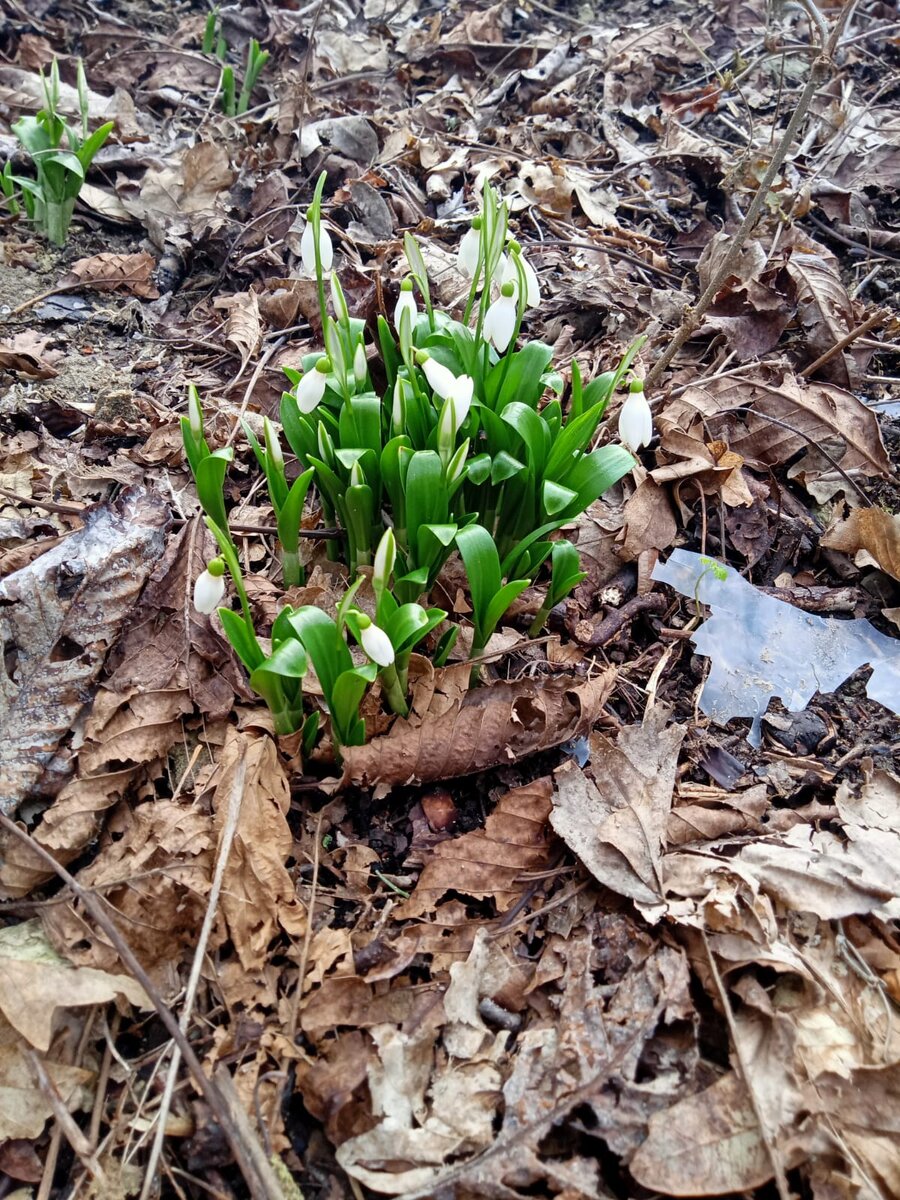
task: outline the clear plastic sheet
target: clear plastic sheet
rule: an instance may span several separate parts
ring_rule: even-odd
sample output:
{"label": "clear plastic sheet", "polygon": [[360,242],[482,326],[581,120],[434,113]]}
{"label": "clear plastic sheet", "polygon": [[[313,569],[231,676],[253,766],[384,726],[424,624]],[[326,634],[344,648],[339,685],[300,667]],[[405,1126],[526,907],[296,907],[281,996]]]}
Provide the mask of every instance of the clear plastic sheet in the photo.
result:
{"label": "clear plastic sheet", "polygon": [[731,568],[696,553],[678,549],[655,568],[651,576],[710,609],[710,617],[691,635],[697,651],[711,659],[711,668],[700,699],[700,709],[720,725],[735,717],[753,718],[748,739],[753,746],[760,742],[760,721],[771,699],[778,697],[789,711],[802,711],[816,692],[831,693],[857,668],[869,663],[873,669],[866,693],[895,713],[900,712],[900,642],[879,632],[867,619],[839,620],[814,615],[760,592]]}

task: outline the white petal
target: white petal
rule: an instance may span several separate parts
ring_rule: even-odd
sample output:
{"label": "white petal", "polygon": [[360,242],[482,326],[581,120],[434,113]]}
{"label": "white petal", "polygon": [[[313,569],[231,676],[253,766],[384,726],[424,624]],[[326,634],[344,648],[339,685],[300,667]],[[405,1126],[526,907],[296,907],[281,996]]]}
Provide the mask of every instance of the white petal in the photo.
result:
{"label": "white petal", "polygon": [[213,613],[219,605],[225,593],[225,581],[223,575],[214,575],[205,569],[196,580],[193,595],[193,602],[195,610],[200,613],[207,614]]}
{"label": "white petal", "polygon": [[333,263],[333,246],[330,237],[326,231],[324,226],[320,225],[319,239],[320,255],[322,270],[326,272],[331,270]]}
{"label": "white petal", "polygon": [[392,530],[388,528],[383,535],[377,548],[373,564],[373,578],[386,584],[393,570],[396,557],[396,541]]}
{"label": "white petal", "polygon": [[301,237],[300,248],[303,265],[305,272],[310,275],[315,275],[315,262],[314,233],[312,223],[307,220]]}
{"label": "white petal", "polygon": [[653,436],[652,415],[649,405],[643,392],[629,394],[622,407],[619,418],[618,429],[620,439],[625,446],[634,453],[651,441]]}
{"label": "white petal", "polygon": [[395,656],[392,644],[387,634],[376,625],[372,624],[361,630],[361,646],[369,658],[379,666],[384,667],[391,665],[394,661]]}
{"label": "white petal", "polygon": [[533,268],[523,256],[521,261],[523,265],[526,282],[526,303],[529,308],[534,308],[539,306],[541,297],[539,282],[536,274]]}
{"label": "white petal", "polygon": [[492,343],[499,353],[504,353],[511,341],[514,334],[517,314],[514,298],[502,296],[491,305],[486,315],[483,328],[484,337]]}
{"label": "white petal", "polygon": [[478,264],[480,245],[480,231],[470,227],[462,238],[458,251],[457,260],[460,270],[470,277],[474,277]]}
{"label": "white petal", "polygon": [[457,378],[450,390],[449,397],[453,405],[454,414],[457,430],[461,427],[467,416],[471,406],[474,390],[474,382],[471,376],[464,375]]}
{"label": "white petal", "polygon": [[456,376],[446,367],[433,358],[428,358],[423,365],[423,370],[430,387],[442,400],[447,398],[456,382]]}
{"label": "white petal", "polygon": [[301,412],[308,414],[315,410],[324,395],[326,384],[326,377],[324,373],[314,368],[306,373],[299,382],[296,393],[298,405]]}

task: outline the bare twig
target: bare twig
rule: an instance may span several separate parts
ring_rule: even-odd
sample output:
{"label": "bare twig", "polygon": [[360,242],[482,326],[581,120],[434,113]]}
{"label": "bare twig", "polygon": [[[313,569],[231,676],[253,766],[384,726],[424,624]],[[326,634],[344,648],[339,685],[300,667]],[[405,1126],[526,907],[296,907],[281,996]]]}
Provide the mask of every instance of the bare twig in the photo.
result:
{"label": "bare twig", "polygon": [[807,378],[863,335],[889,319],[890,315],[886,310],[880,309],[851,331],[800,372],[801,377]]}
{"label": "bare twig", "polygon": [[821,84],[828,74],[841,33],[854,5],[852,0],[840,12],[822,49],[811,65],[809,77],[781,139],[759,184],[740,227],[732,237],[727,251],[705,290],[694,305],[685,307],[682,322],[666,349],[647,374],[646,383],[648,387],[654,385],[696,329],[727,278],[733,273],[745,241],[755,227],[772,185],[805,118],[810,105]]}

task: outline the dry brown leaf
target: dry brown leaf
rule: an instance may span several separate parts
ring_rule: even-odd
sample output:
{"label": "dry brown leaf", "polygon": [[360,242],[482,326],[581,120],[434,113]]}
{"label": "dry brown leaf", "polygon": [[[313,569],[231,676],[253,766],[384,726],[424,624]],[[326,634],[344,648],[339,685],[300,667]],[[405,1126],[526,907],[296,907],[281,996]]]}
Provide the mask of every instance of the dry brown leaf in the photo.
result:
{"label": "dry brown leaf", "polygon": [[159,496],[136,488],[124,491],[114,505],[103,505],[84,510],[84,527],[29,566],[0,582],[0,637],[7,648],[6,667],[0,669],[0,717],[5,733],[0,750],[0,812],[13,813],[25,797],[40,792],[54,794],[72,769],[65,755],[58,753],[59,746],[90,699],[92,687],[124,619],[164,546],[164,532],[169,520],[168,506]]}
{"label": "dry brown leaf", "polygon": [[747,1190],[761,1185],[772,1178],[773,1170],[746,1087],[737,1072],[729,1072],[702,1093],[683,1099],[672,1107],[651,1117],[647,1138],[629,1163],[629,1170],[636,1181],[644,1187],[672,1196],[699,1197]]}
{"label": "dry brown leaf", "polygon": [[[795,242],[788,255],[786,269],[796,285],[798,316],[807,334],[807,344],[811,361],[827,352],[847,335],[854,324],[853,306],[839,273],[837,259],[821,246],[808,244],[796,237]],[[852,360],[838,353],[821,369],[832,382],[848,388],[852,382],[848,365]]]}
{"label": "dry brown leaf", "polygon": [[648,477],[642,481],[624,506],[624,532],[621,550],[622,558],[627,561],[635,561],[648,550],[662,550],[672,546],[679,528],[668,492],[656,483],[652,478]]}
{"label": "dry brown leaf", "polygon": [[345,749],[343,781],[370,787],[389,787],[401,784],[434,782],[513,762],[589,731],[613,687],[617,671],[610,668],[591,680],[558,677],[538,683],[528,679],[470,690],[456,700],[442,695],[442,704],[433,703],[421,719],[396,720],[387,736],[373,738],[367,745]]}
{"label": "dry brown leaf", "polygon": [[0,369],[12,371],[31,378],[44,379],[54,378],[58,373],[52,364],[62,356],[60,351],[46,352],[46,346],[50,338],[27,330],[15,334],[10,338],[0,343]]}
{"label": "dry brown leaf", "polygon": [[[894,578],[900,580],[900,515],[893,515],[878,507],[853,508],[846,519],[839,519],[829,527],[820,540],[822,546],[845,553],[858,556],[856,560],[857,565],[866,565],[872,562]],[[859,552],[868,557],[860,561]]]}
{"label": "dry brown leaf", "polygon": [[[825,383],[810,382],[770,369],[760,369],[753,378],[719,378],[691,387],[665,407],[660,419],[660,429],[675,426],[704,440],[710,431],[753,468],[780,465],[800,451],[834,437],[846,448],[838,459],[845,472],[867,475],[886,475],[892,468],[881,438],[877,414],[849,392]],[[837,487],[850,487],[836,473]],[[767,422],[766,415],[784,424]],[[746,407],[747,411],[729,411]]]}
{"label": "dry brown leaf", "polygon": [[293,839],[286,817],[291,803],[288,781],[274,741],[267,736],[230,730],[218,766],[213,804],[216,830],[221,833],[235,787],[242,795],[237,830],[225,870],[220,909],[244,970],[255,970],[266,964],[268,947],[279,928],[296,938],[304,935],[307,917],[285,864],[292,851]]}
{"label": "dry brown leaf", "polygon": [[[42,1135],[45,1124],[55,1114],[53,1105],[36,1080],[34,1067],[21,1034],[0,1017],[0,1142],[20,1138],[38,1139]],[[94,1078],[94,1072],[41,1056],[42,1065],[55,1088],[58,1100],[70,1111],[90,1107],[91,1098],[90,1086]],[[26,1190],[29,1198],[33,1192]]]}
{"label": "dry brown leaf", "polygon": [[160,293],[151,279],[156,265],[154,258],[144,250],[131,254],[108,252],[81,259],[72,264],[70,277],[81,282],[84,286],[101,292],[126,291],[140,298],[157,299]]}
{"label": "dry brown leaf", "polygon": [[105,1004],[120,995],[138,1007],[149,1011],[153,1006],[143,988],[130,976],[109,974],[91,968],[75,967],[57,954],[47,940],[38,918],[0,929],[0,1013],[30,1045],[45,1053],[50,1048],[57,1009]]}
{"label": "dry brown leaf", "polygon": [[217,298],[214,304],[216,309],[226,310],[228,315],[225,326],[225,341],[239,353],[244,364],[256,353],[261,342],[262,331],[258,299],[255,292],[250,291]]}
{"label": "dry brown leaf", "polygon": [[[766,251],[757,240],[749,240],[745,245],[731,274],[724,282],[704,317],[700,332],[715,330],[723,334],[740,361],[746,361],[764,355],[774,348],[792,318],[793,306],[790,295],[791,282],[780,267],[770,268]],[[701,290],[705,289],[725,256],[730,252],[732,241],[730,234],[718,230],[711,238],[700,257],[697,267]]]}
{"label": "dry brown leaf", "polygon": [[549,860],[551,843],[547,821],[550,814],[552,786],[549,776],[506,793],[486,820],[484,828],[438,843],[421,874],[411,897],[394,909],[396,919],[417,917],[434,910],[443,895],[452,890],[478,899],[493,898],[501,914],[516,902],[524,888],[515,882],[522,872],[543,870]]}
{"label": "dry brown leaf", "polygon": [[[155,798],[136,806],[121,805],[107,819],[98,850],[91,862],[75,875],[84,888],[101,890],[105,903],[117,913],[122,930],[140,932],[125,934],[143,966],[165,991],[177,983],[177,971],[183,954],[195,945],[198,928],[202,922],[212,869],[214,836],[210,815],[191,803]],[[80,905],[74,902],[50,906],[42,915],[44,926],[55,947],[72,962],[106,971],[122,970],[116,950],[84,915]]]}
{"label": "dry brown leaf", "polygon": [[642,726],[624,727],[615,743],[596,734],[592,739],[591,769],[593,780],[572,761],[555,771],[556,794],[550,819],[552,826],[600,883],[646,906],[662,903],[665,893],[662,853],[666,840],[679,751],[687,726],[666,726],[669,711],[660,705],[647,710]]}

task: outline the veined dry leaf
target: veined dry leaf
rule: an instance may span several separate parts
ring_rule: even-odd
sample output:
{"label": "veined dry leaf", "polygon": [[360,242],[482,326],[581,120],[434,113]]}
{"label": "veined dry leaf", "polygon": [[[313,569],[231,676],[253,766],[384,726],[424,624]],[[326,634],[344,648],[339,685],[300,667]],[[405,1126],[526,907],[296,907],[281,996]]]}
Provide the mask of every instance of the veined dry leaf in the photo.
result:
{"label": "veined dry leaf", "polygon": [[240,812],[236,834],[227,863],[220,905],[232,941],[245,970],[259,969],[266,963],[268,946],[279,927],[300,938],[306,929],[306,916],[285,863],[292,851],[293,839],[286,817],[290,804],[290,788],[274,742],[269,736],[238,732],[231,728],[221,755],[213,805],[216,829],[221,833],[235,787],[241,790]]}
{"label": "veined dry leaf", "polygon": [[146,250],[130,254],[108,252],[77,260],[72,265],[70,275],[87,287],[101,292],[126,291],[140,298],[157,299],[160,293],[151,279],[156,265],[154,258]]}
{"label": "veined dry leaf", "polygon": [[746,1087],[739,1075],[731,1071],[702,1093],[682,1099],[672,1107],[651,1117],[647,1138],[629,1163],[629,1171],[638,1183],[652,1191],[680,1197],[712,1196],[752,1189],[772,1179],[773,1170]]}
{"label": "veined dry leaf", "polygon": [[869,557],[862,561],[857,557],[857,565],[866,565],[870,561],[895,579],[900,580],[900,515],[892,515],[878,507],[854,508],[846,519],[840,519],[830,526],[820,540],[822,546],[852,555],[859,555],[860,550]]}
{"label": "veined dry leaf", "polygon": [[256,353],[261,341],[262,333],[258,299],[255,292],[249,291],[215,299],[215,308],[228,311],[225,329],[225,341],[239,353],[244,364]]}
{"label": "veined dry leaf", "polygon": [[589,731],[613,687],[617,671],[610,669],[589,680],[554,678],[538,683],[528,679],[470,690],[459,699],[442,704],[439,712],[434,704],[421,719],[396,720],[387,736],[373,738],[367,745],[344,750],[344,781],[364,786],[390,787],[400,784],[432,782],[472,773],[516,761]]}
{"label": "veined dry leaf", "polygon": [[645,551],[666,549],[673,544],[678,530],[678,526],[671,500],[666,490],[648,476],[639,485],[624,507],[624,531],[621,552],[624,561],[636,561]]}
{"label": "veined dry leaf", "polygon": [[554,772],[556,790],[550,819],[552,826],[600,883],[644,905],[661,904],[665,893],[662,864],[679,751],[687,726],[666,726],[669,710],[657,705],[647,711],[642,725],[623,728],[616,743],[596,735],[592,740],[591,768],[593,780],[572,761]]}
{"label": "veined dry leaf", "polygon": [[[751,239],[746,243],[730,276],[726,279],[703,318],[702,333],[712,329],[721,332],[740,360],[745,361],[768,353],[778,342],[793,315],[793,305],[790,297],[791,283],[780,267],[769,267],[767,252],[758,241]],[[701,289],[705,288],[730,249],[732,236],[720,230],[714,234],[705,247],[697,265]]]}
{"label": "veined dry leaf", "polygon": [[485,827],[439,843],[424,867],[411,897],[395,908],[394,917],[398,919],[412,918],[434,910],[442,896],[450,890],[480,899],[494,897],[499,912],[505,912],[521,895],[523,888],[516,885],[517,877],[524,872],[540,870],[548,864],[551,846],[547,822],[550,814],[552,786],[550,779],[546,777],[506,793],[486,820]]}
{"label": "veined dry leaf", "polygon": [[[838,438],[847,447],[839,460],[842,468],[851,474],[886,475],[892,468],[881,438],[877,414],[852,394],[829,384],[804,381],[787,373],[761,369],[753,378],[718,378],[690,388],[666,406],[660,418],[660,428],[675,426],[702,439],[709,431],[752,466],[773,466],[784,462],[799,451],[830,438]],[[765,419],[769,416],[784,424],[779,425]]]}
{"label": "veined dry leaf", "polygon": [[125,490],[115,503],[84,510],[84,527],[27,567],[0,582],[0,636],[7,649],[6,668],[0,667],[0,717],[5,733],[0,749],[0,810],[10,815],[27,795],[57,791],[72,768],[65,755],[58,752],[61,739],[70,731],[87,703],[107,652],[164,545],[164,532],[169,520],[168,506],[158,495],[135,488]]}

